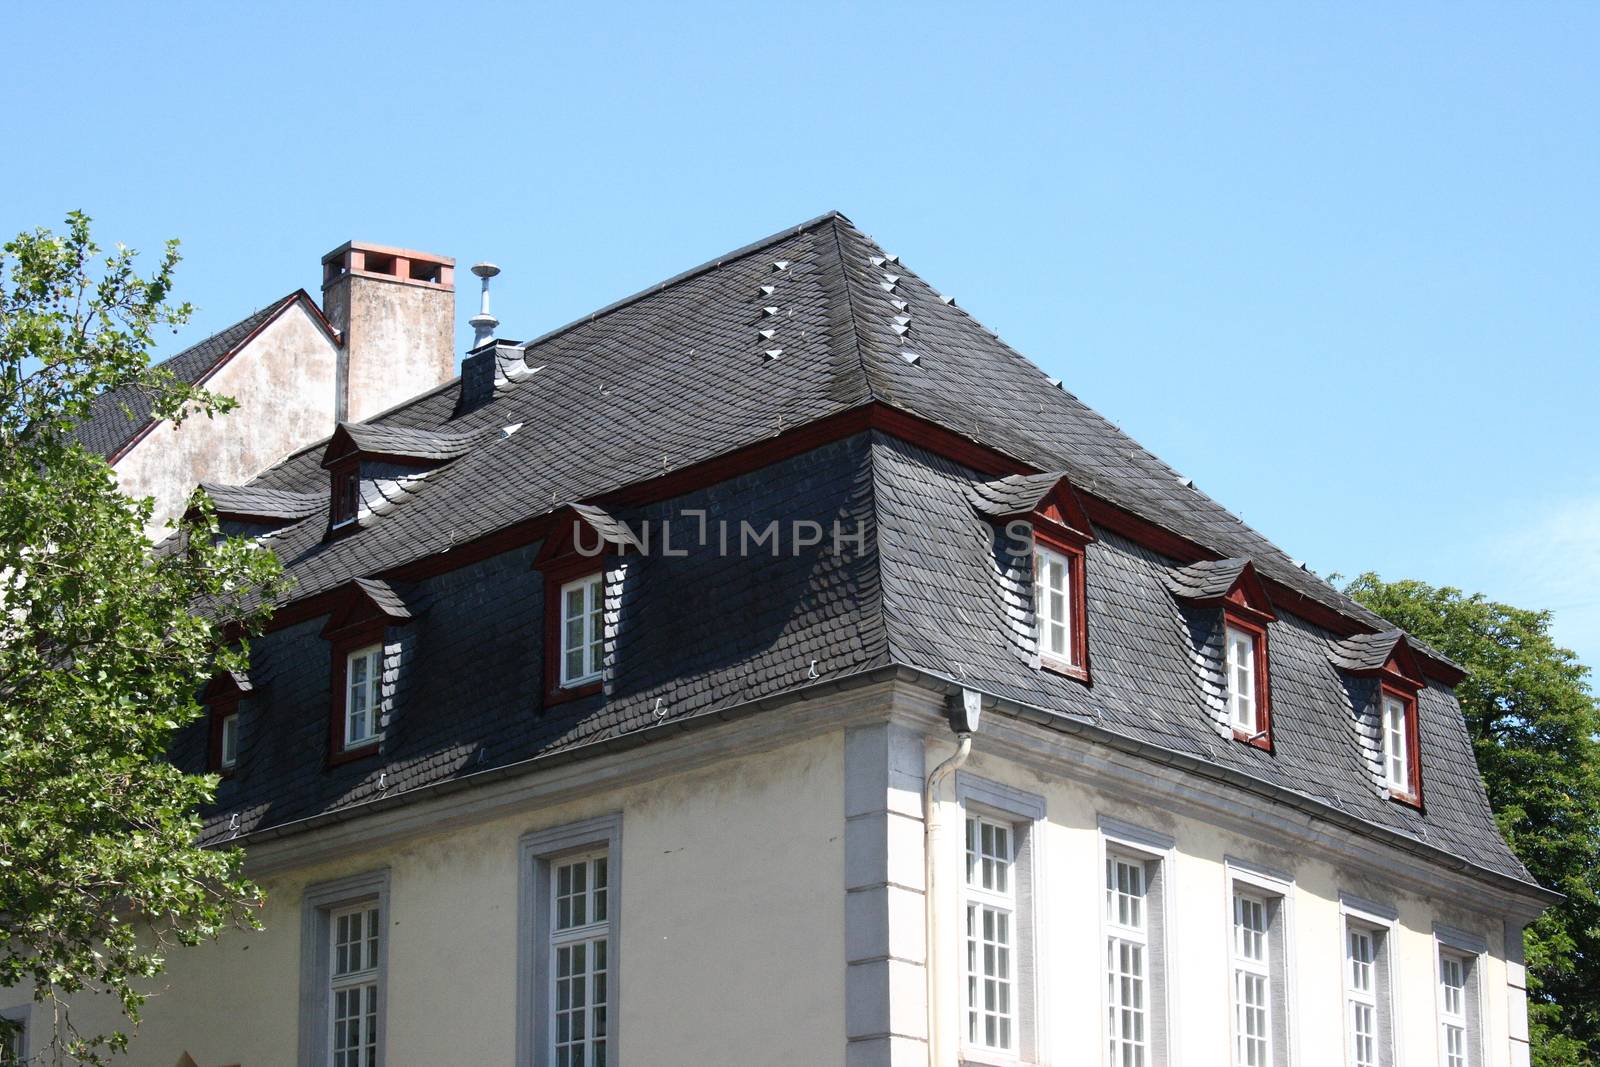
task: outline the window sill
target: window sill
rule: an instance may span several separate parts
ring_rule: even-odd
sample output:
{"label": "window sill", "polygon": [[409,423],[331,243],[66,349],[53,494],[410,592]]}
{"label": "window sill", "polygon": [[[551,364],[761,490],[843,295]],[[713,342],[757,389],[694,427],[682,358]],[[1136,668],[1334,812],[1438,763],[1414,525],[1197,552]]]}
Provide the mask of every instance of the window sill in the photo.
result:
{"label": "window sill", "polygon": [[544,703],[546,707],[594,695],[600,693],[602,689],[602,679],[596,679],[592,681],[570,686],[561,686],[546,692]]}
{"label": "window sill", "polygon": [[961,1067],[1036,1067],[1035,1062],[995,1051],[974,1049],[962,1051],[959,1058]]}
{"label": "window sill", "polygon": [[338,751],[331,754],[327,761],[329,767],[335,766],[351,762],[375,755],[380,751],[381,743],[381,737],[358,746]]}
{"label": "window sill", "polygon": [[[1057,658],[1041,655],[1040,660],[1040,669],[1085,683],[1089,681],[1088,669]],[[998,1060],[999,1063],[1016,1064],[1018,1060]],[[974,1063],[986,1063],[989,1061],[973,1060]]]}
{"label": "window sill", "polygon": [[1395,790],[1391,788],[1388,794],[1390,800],[1421,812],[1423,808],[1420,796]]}
{"label": "window sill", "polygon": [[1270,729],[1259,736],[1255,734],[1248,734],[1234,727],[1233,732],[1233,738],[1236,742],[1259,749],[1269,754],[1273,752],[1272,738]]}

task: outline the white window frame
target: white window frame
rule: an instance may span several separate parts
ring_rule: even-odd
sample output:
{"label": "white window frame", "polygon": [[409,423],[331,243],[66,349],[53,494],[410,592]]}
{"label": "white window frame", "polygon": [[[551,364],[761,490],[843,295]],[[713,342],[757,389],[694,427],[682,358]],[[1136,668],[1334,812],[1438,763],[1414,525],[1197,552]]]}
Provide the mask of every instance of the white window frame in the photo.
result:
{"label": "white window frame", "polygon": [[[558,647],[560,684],[564,689],[598,681],[603,671],[605,624],[605,583],[603,571],[596,571],[563,584],[558,592],[560,618]],[[570,626],[574,620],[569,612],[568,593],[579,589],[583,589],[585,600],[584,613],[578,621],[582,631],[582,646],[575,650],[570,642]],[[576,674],[569,671],[569,654],[579,650],[584,670]]]}
{"label": "white window frame", "polygon": [[239,712],[236,708],[221,718],[219,726],[220,732],[218,761],[221,769],[230,770],[236,768],[238,761],[239,728],[240,718]]}
{"label": "white window frame", "polygon": [[[1224,668],[1227,680],[1228,710],[1230,724],[1234,730],[1249,737],[1256,737],[1260,732],[1260,681],[1257,670],[1257,634],[1228,623],[1224,628],[1225,647],[1224,654]],[[1241,692],[1238,683],[1241,670],[1247,677],[1249,693]],[[1242,663],[1238,661],[1236,649],[1239,639],[1245,643],[1245,655]],[[1241,717],[1241,708],[1247,712],[1247,717]]]}
{"label": "white window frame", "polygon": [[[1045,817],[1044,798],[962,772],[956,774],[956,798],[962,812],[960,844],[960,905],[954,933],[959,945],[958,960],[959,1046],[963,1063],[1005,1065],[1037,1062],[1041,1039],[1036,947],[1041,943],[1037,902],[1040,898],[1036,827]],[[1009,1050],[969,1041],[969,981],[967,919],[969,905],[1009,908],[1011,945],[1009,958],[1011,1043]],[[1004,895],[968,886],[966,825],[969,816],[1009,829],[1011,857],[1007,891]]]}
{"label": "white window frame", "polygon": [[[1387,691],[1380,691],[1381,724],[1383,743],[1384,779],[1386,787],[1396,794],[1412,795],[1416,792],[1411,778],[1412,755],[1410,751],[1409,710],[1414,704]],[[1399,728],[1396,732],[1391,716],[1396,709],[1399,713]],[[1395,776],[1394,769],[1397,761],[1401,769],[1399,778]]]}
{"label": "white window frame", "polygon": [[[1435,1032],[1440,1067],[1482,1067],[1484,1060],[1484,1027],[1482,963],[1487,953],[1487,942],[1481,936],[1441,924],[1435,924],[1433,969],[1437,1018]],[[1444,979],[1447,959],[1462,968],[1458,1004],[1450,1005]],[[1447,1044],[1447,1030],[1459,1026],[1465,1046],[1460,1059],[1452,1059]]]}
{"label": "white window frame", "polygon": [[[1371,1008],[1374,1022],[1372,1063],[1377,1067],[1392,1067],[1396,1063],[1394,980],[1392,956],[1398,912],[1395,908],[1340,891],[1340,956],[1342,976],[1340,987],[1346,1050],[1344,1063],[1349,1067],[1364,1067],[1357,1057],[1354,1005],[1360,1003]],[[1356,988],[1351,950],[1351,937],[1358,933],[1368,938],[1371,946],[1370,989],[1362,990]]]}
{"label": "white window frame", "polygon": [[[302,901],[299,1063],[331,1067],[334,1035],[333,1011],[335,988],[369,983],[376,986],[376,1026],[375,1067],[384,1067],[385,1055],[387,965],[390,938],[389,871],[385,869],[306,887]],[[339,915],[376,908],[380,929],[375,967],[365,967],[357,975],[336,979],[334,961],[334,933]]]}
{"label": "white window frame", "polygon": [[[962,907],[963,968],[962,1029],[964,1043],[986,1054],[1016,1059],[1019,1040],[1017,964],[1019,919],[1016,892],[1017,872],[1017,846],[1015,828],[1010,819],[997,819],[981,813],[964,812]],[[997,852],[985,848],[985,836],[993,840]],[[994,997],[987,987],[994,984]]]}
{"label": "white window frame", "polygon": [[[378,642],[346,653],[341,734],[341,751],[348,751],[369,746],[381,740],[382,685],[384,665],[384,643]],[[365,667],[368,675],[362,684],[367,705],[363,710],[367,721],[367,732],[360,737],[352,737],[352,726],[356,711],[353,705],[358,684],[355,680],[355,667],[359,660]]]}
{"label": "white window frame", "polygon": [[[1082,623],[1073,616],[1076,609],[1073,559],[1066,554],[1041,544],[1036,539],[1033,546],[1032,575],[1035,644],[1041,659],[1079,669],[1074,627]],[[1048,565],[1059,562],[1062,576],[1062,585],[1059,591],[1048,587],[1042,578]],[[1064,652],[1059,654],[1049,648],[1047,633],[1056,625],[1062,629]],[[1059,593],[1061,600],[1060,618],[1051,608],[1051,598]]]}
{"label": "white window frame", "polygon": [[[619,1061],[621,894],[621,814],[616,814],[525,834],[519,844],[519,906],[516,1064],[520,1067],[553,1067],[555,1061],[556,959],[560,947],[606,939],[606,1064],[612,1067]],[[603,859],[606,865],[605,922],[587,921],[582,926],[559,929],[555,881],[560,868],[583,861],[591,873],[594,860]],[[588,901],[593,904],[592,882]]]}
{"label": "white window frame", "polygon": [[[363,1067],[376,1058],[377,1039],[379,974],[378,961],[385,933],[381,912],[375,899],[330,909],[328,918],[331,934],[329,941],[329,981],[327,990],[329,1027],[328,1062],[339,1067]],[[353,1020],[358,1032],[353,1048],[339,1049],[341,1023],[349,1012],[340,1012],[341,997],[355,998]],[[341,949],[346,954],[360,956],[361,966],[340,970]],[[341,1051],[355,1051],[355,1064],[338,1062]],[[341,933],[353,933],[354,937],[342,938]],[[371,1018],[371,1033],[366,1033]]]}
{"label": "white window frame", "polygon": [[[1290,874],[1232,857],[1225,857],[1225,876],[1227,880],[1227,929],[1229,980],[1229,1065],[1247,1067],[1249,1062],[1241,1057],[1240,1008],[1239,988],[1242,974],[1252,974],[1265,978],[1268,1033],[1266,1067],[1282,1067],[1292,1062],[1293,1036],[1294,975],[1293,913],[1294,881]],[[1241,897],[1261,903],[1266,930],[1263,940],[1264,959],[1258,961],[1240,955],[1236,918]]]}
{"label": "white window frame", "polygon": [[[1143,1058],[1130,1061],[1143,1067],[1166,1067],[1174,1049],[1172,991],[1168,977],[1172,972],[1170,937],[1174,838],[1102,813],[1098,820],[1100,828],[1102,985],[1101,1012],[1101,1058],[1106,1067],[1123,1067],[1114,1012],[1120,1009],[1120,998],[1113,993],[1111,965],[1114,943],[1133,940],[1144,949],[1144,1029]],[[1143,930],[1130,928],[1112,914],[1109,883],[1111,863],[1137,864],[1144,880]]]}

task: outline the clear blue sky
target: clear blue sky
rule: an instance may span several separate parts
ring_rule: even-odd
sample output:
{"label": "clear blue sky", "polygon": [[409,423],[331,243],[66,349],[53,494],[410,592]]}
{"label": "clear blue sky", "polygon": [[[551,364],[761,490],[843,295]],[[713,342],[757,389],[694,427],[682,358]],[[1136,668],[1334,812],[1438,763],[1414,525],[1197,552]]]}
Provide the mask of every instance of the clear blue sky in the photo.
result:
{"label": "clear blue sky", "polygon": [[506,336],[528,337],[762,235],[836,207],[1084,398],[1316,570],[1421,577],[1556,611],[1558,637],[1600,664],[1600,62],[1600,5],[759,4],[12,5],[0,19],[0,126],[6,151],[0,233],[57,222],[72,207],[94,215],[99,235],[153,251],[167,235],[184,240],[181,293],[200,308],[193,327],[163,355],[299,285],[316,292],[319,255],[351,237],[500,263],[496,305]]}

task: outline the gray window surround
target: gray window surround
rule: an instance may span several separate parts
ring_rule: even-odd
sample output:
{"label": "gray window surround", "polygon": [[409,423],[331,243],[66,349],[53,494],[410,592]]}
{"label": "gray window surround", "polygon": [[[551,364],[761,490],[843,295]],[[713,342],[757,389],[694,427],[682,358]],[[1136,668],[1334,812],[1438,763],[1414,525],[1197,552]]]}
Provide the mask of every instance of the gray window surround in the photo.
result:
{"label": "gray window surround", "polygon": [[[1234,898],[1239,891],[1262,898],[1267,906],[1271,983],[1269,993],[1271,1004],[1272,1067],[1291,1067],[1296,1062],[1291,1007],[1294,1002],[1294,954],[1291,940],[1294,880],[1288,872],[1232,856],[1224,856],[1227,884],[1227,925],[1229,941],[1229,964],[1231,973],[1233,953]],[[1237,1013],[1233,1004],[1233,977],[1229,974],[1229,1060],[1233,1057]]]}
{"label": "gray window surround", "polygon": [[[1147,946],[1147,1023],[1151,1067],[1165,1067],[1171,1057],[1174,990],[1167,979],[1171,968],[1168,932],[1171,928],[1171,882],[1176,842],[1173,837],[1102,813],[1098,818],[1103,870],[1109,857],[1137,860],[1144,864],[1146,882]],[[1102,995],[1101,1012],[1101,1059],[1107,1050],[1106,1015],[1109,1007]],[[1106,944],[1104,903],[1101,905],[1102,950]]]}
{"label": "gray window surround", "polygon": [[[1378,1060],[1380,1067],[1393,1067],[1397,1063],[1395,994],[1393,978],[1392,935],[1398,920],[1398,909],[1341,891],[1339,897],[1341,919],[1340,930],[1341,942],[1339,956],[1341,967],[1348,967],[1348,937],[1351,928],[1359,928],[1373,936],[1374,955],[1373,966],[1378,1046]],[[1343,1003],[1348,976],[1341,976],[1341,1013],[1348,1011],[1348,1005]],[[1343,1024],[1348,1045],[1350,1021],[1346,1014]],[[1349,1060],[1348,1046],[1345,1060]]]}
{"label": "gray window surround", "polygon": [[[1443,954],[1453,955],[1464,960],[1466,989],[1463,996],[1468,1042],[1468,1067],[1483,1067],[1486,1061],[1483,1027],[1483,985],[1481,979],[1481,961],[1488,951],[1487,940],[1481,935],[1436,922],[1433,929],[1435,942],[1434,961],[1436,1019],[1442,1008],[1442,994],[1440,978],[1440,959]],[[1435,1021],[1435,1042],[1442,1040],[1442,1023]],[[1443,1062],[1442,1048],[1438,1058]]]}
{"label": "gray window surround", "polygon": [[[19,1063],[27,1063],[31,1057],[41,1050],[34,1049],[33,1044],[40,1023],[34,1002],[25,1002],[17,1005],[0,1009],[0,1017],[12,1022],[21,1024],[22,1029],[18,1043]],[[5,1036],[0,1036],[0,1041],[6,1040]]]}
{"label": "gray window surround", "polygon": [[[965,818],[969,813],[1011,822],[1016,842],[1014,866],[1016,891],[1017,941],[1015,950],[1017,1022],[1017,1048],[1015,1056],[1001,1056],[966,1045],[965,994],[957,995],[962,1014],[958,1023],[960,1062],[973,1065],[1035,1063],[1040,1045],[1038,992],[1039,980],[1037,957],[1039,902],[1037,841],[1036,826],[1046,818],[1045,798],[959,770],[955,777],[955,796]],[[964,959],[964,952],[957,952],[955,959]],[[965,849],[965,829],[961,848]],[[956,968],[958,976],[965,974]]]}
{"label": "gray window surround", "polygon": [[616,813],[523,834],[519,841],[516,1054],[517,1067],[549,1067],[549,1049],[542,1037],[543,1006],[549,999],[550,876],[552,861],[573,853],[604,847],[608,850],[608,907],[610,934],[608,945],[609,1061],[617,1061],[619,1045],[620,966],[622,865],[621,860],[622,814]]}
{"label": "gray window surround", "polygon": [[299,1064],[308,1066],[328,1063],[330,1012],[329,982],[331,944],[330,913],[341,908],[370,901],[377,904],[383,931],[379,945],[377,1067],[383,1067],[386,1059],[387,975],[391,921],[389,868],[307,886],[302,897]]}

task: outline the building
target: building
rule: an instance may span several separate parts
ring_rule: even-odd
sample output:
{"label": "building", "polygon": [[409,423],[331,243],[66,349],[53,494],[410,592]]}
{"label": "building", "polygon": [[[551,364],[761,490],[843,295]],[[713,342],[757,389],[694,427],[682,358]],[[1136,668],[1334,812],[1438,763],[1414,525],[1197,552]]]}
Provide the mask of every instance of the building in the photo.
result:
{"label": "building", "polygon": [[[188,450],[174,500],[204,480],[227,524],[272,544],[299,584],[255,649],[250,676],[215,680],[174,758],[225,774],[206,839],[242,843],[266,892],[265,927],[175,955],[130,1056],[136,1065],[503,1063],[573,1067],[603,1064],[1069,1065],[1507,1067],[1528,1062],[1521,928],[1555,897],[1534,884],[1495,829],[1454,693],[1459,667],[1339,594],[1084,405],[835,213],[735,251],[530,342],[479,345],[450,382],[438,350],[409,345],[421,324],[448,345],[446,322],[415,314],[351,315],[364,290],[439,307],[450,261],[418,255],[374,278],[358,244],[335,254],[323,315],[297,293],[271,313],[307,339],[293,356],[269,357],[261,313],[197,348],[260,358],[255,380],[274,382],[273,357],[318,367],[301,428],[274,425],[293,406],[244,398],[226,446]],[[339,381],[344,413],[315,407]]]}

